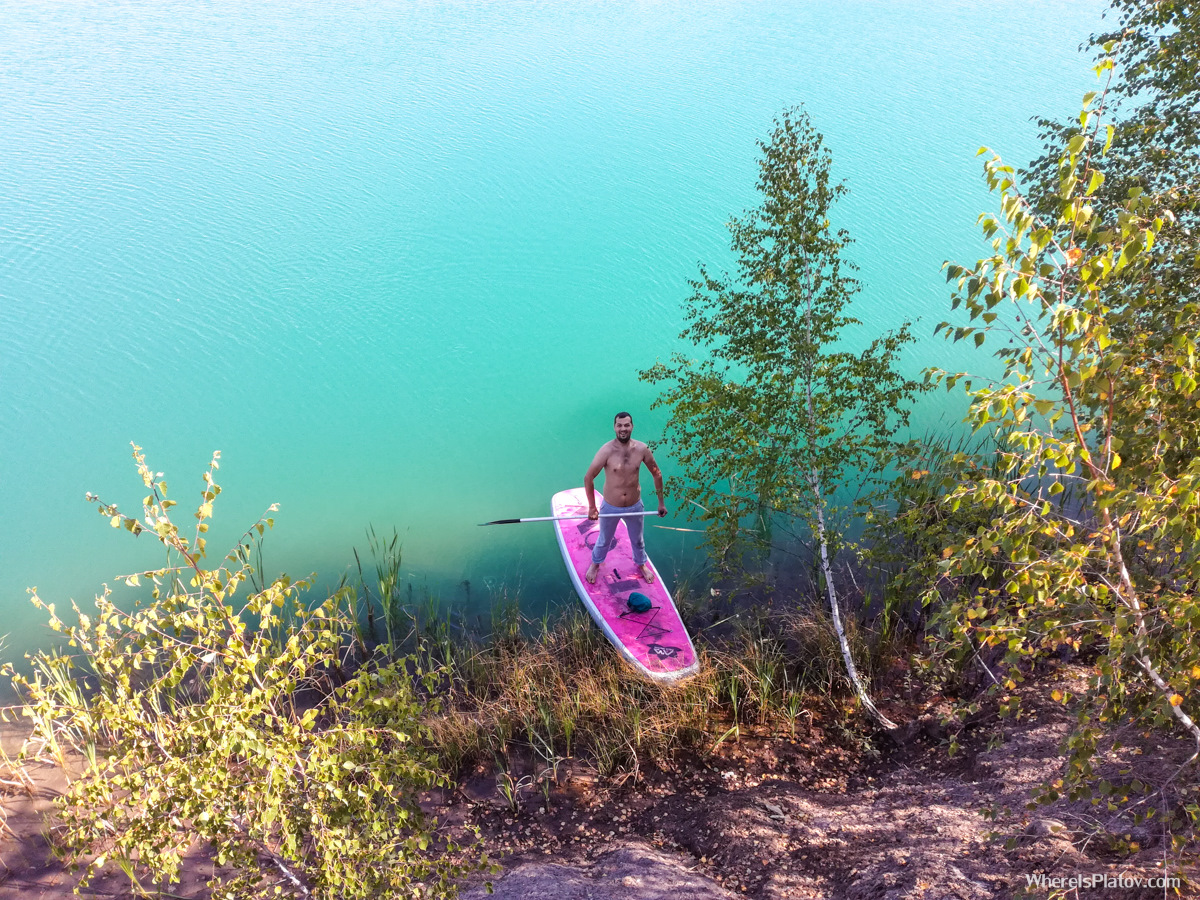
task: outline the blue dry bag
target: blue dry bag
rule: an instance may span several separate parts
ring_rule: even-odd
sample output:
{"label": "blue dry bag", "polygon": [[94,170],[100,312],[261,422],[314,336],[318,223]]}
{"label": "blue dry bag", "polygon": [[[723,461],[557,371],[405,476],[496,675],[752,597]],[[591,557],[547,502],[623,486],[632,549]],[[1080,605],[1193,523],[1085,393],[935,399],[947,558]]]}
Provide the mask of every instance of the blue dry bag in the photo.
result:
{"label": "blue dry bag", "polygon": [[641,592],[632,592],[627,599],[627,604],[630,610],[634,612],[641,613],[649,611],[653,605],[651,599]]}

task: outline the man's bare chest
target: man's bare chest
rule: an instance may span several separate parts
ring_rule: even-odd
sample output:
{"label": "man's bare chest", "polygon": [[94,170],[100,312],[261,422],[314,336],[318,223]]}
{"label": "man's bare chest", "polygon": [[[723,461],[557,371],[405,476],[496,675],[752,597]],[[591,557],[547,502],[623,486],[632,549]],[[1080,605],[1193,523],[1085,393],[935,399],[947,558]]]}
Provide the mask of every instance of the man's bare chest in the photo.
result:
{"label": "man's bare chest", "polygon": [[610,454],[605,468],[608,476],[627,476],[636,474],[642,460],[642,455],[639,451],[628,448],[623,448],[614,451]]}

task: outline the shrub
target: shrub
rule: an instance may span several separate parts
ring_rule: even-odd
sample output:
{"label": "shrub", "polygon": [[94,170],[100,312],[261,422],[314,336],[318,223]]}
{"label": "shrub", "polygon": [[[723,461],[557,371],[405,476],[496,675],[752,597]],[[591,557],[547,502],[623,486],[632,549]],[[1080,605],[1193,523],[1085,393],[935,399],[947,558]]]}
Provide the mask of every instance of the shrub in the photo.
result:
{"label": "shrub", "polygon": [[434,678],[408,657],[373,666],[369,660],[347,675],[349,636],[355,627],[339,592],[309,609],[301,599],[306,584],[281,577],[238,602],[239,587],[252,584],[251,549],[272,520],[260,519],[217,568],[205,567],[205,534],[219,488],[213,480],[219,453],[206,473],[193,536],[189,541],[172,521],[166,483],[150,470],[136,444],[133,457],[147,490],[140,520],[88,495],[115,527],[153,535],[167,551],[166,567],[125,577],[126,583],[152,582],[152,600],[127,612],[114,604],[106,587],[94,613],[69,626],[34,594],[74,654],[39,654],[31,678],[18,678],[37,739],[60,751],[79,750],[85,761],[60,802],[64,844],[77,863],[88,857],[81,888],[108,862],[157,882],[177,881],[183,857],[196,840],[209,844],[218,865],[209,886],[220,899],[277,896],[329,898],[434,897],[454,895],[454,879],[484,863],[471,848],[435,843],[436,821],[423,816],[417,793],[446,782],[421,744],[421,716],[429,711],[427,683]]}

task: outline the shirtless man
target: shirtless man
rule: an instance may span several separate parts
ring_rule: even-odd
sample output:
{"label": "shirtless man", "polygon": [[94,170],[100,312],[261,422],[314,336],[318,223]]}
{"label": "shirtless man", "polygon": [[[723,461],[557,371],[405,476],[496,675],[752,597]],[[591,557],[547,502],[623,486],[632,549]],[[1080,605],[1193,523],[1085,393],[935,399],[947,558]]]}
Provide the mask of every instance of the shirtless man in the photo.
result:
{"label": "shirtless man", "polygon": [[[654,572],[647,563],[643,534],[644,522],[643,516],[627,514],[643,512],[639,479],[641,463],[645,464],[653,478],[658,501],[658,516],[666,516],[663,476],[647,444],[631,439],[633,423],[629,412],[619,412],[614,419],[615,439],[604,444],[597,453],[584,477],[584,487],[589,506],[588,519],[597,520],[601,512],[612,518],[600,519],[600,529],[592,555],[592,560],[585,577],[589,583],[595,583],[598,570],[610,547],[620,516],[624,516],[633,554],[633,561],[648,584],[654,580]],[[603,470],[605,474],[602,507],[596,509],[594,478]]]}

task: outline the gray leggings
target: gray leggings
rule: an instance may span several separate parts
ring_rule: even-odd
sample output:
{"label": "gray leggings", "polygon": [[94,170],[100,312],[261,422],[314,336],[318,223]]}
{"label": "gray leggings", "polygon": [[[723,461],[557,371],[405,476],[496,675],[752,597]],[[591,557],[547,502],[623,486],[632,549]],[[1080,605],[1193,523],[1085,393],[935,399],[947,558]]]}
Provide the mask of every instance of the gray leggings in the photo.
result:
{"label": "gray leggings", "polygon": [[614,507],[606,501],[602,502],[599,511],[602,516],[607,515],[614,517],[608,518],[600,518],[599,534],[592,552],[592,562],[596,564],[602,563],[609,550],[619,521],[625,521],[632,549],[633,563],[639,567],[647,561],[644,540],[644,516],[629,516],[622,519],[615,516],[644,511],[644,504],[640,500],[630,507]]}

